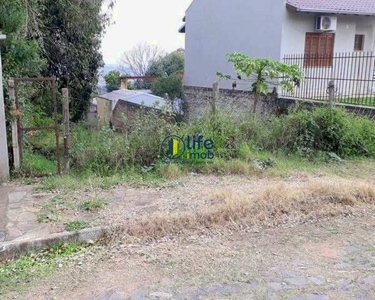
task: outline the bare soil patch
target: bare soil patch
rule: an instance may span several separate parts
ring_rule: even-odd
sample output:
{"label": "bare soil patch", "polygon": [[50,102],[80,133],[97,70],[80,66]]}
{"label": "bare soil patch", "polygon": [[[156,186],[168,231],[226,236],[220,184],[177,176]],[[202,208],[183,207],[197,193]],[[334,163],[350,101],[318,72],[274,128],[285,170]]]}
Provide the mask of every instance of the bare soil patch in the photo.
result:
{"label": "bare soil patch", "polygon": [[[107,226],[122,226],[129,235],[145,238],[154,238],[209,229],[218,230],[223,227],[231,230],[252,227],[267,227],[287,223],[291,224],[340,215],[361,215],[362,211],[373,210],[375,202],[375,183],[373,179],[347,179],[331,175],[311,175],[307,174],[284,178],[248,178],[241,176],[206,176],[193,174],[175,181],[170,181],[166,186],[136,188],[125,184],[106,191],[82,191],[58,195],[58,204],[40,203],[40,214],[47,217],[53,227],[63,230],[68,222],[77,221],[86,222],[92,226],[102,225]],[[101,199],[103,205],[89,209],[84,208],[94,200]],[[51,208],[50,216],[46,208]]]}
{"label": "bare soil patch", "polygon": [[[271,228],[250,233],[246,231],[218,233],[165,238],[152,242],[141,242],[129,237],[81,265],[74,266],[61,270],[58,274],[35,284],[22,294],[27,299],[261,299],[371,299],[375,296],[374,257],[374,238],[375,219],[373,213],[360,218],[340,217],[324,221],[295,226],[286,226]],[[18,293],[7,293],[3,299],[12,299]]]}

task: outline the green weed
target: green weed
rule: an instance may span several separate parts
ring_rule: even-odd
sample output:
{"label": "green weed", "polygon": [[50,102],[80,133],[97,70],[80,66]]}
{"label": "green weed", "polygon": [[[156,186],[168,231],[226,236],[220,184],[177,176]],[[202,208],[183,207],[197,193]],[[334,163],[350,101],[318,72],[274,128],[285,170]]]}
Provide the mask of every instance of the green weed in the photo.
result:
{"label": "green weed", "polygon": [[29,254],[17,260],[0,263],[0,295],[4,294],[8,291],[21,290],[36,280],[48,276],[58,269],[59,265],[66,265],[70,256],[83,253],[87,250],[83,245],[75,244],[65,244],[59,243],[49,247],[45,250]]}
{"label": "green weed", "polygon": [[90,211],[98,210],[102,208],[109,203],[109,200],[105,198],[97,197],[95,197],[90,200],[83,202],[80,206],[81,208],[85,210]]}
{"label": "green weed", "polygon": [[81,221],[77,220],[75,221],[70,221],[70,222],[66,224],[65,229],[67,231],[77,231],[90,227],[90,224],[84,221]]}
{"label": "green weed", "polygon": [[56,163],[55,162],[48,159],[41,155],[33,153],[34,152],[28,151],[24,151],[23,159],[22,164],[22,170],[24,173],[33,175],[36,174],[46,175],[51,174],[55,174],[57,171]]}

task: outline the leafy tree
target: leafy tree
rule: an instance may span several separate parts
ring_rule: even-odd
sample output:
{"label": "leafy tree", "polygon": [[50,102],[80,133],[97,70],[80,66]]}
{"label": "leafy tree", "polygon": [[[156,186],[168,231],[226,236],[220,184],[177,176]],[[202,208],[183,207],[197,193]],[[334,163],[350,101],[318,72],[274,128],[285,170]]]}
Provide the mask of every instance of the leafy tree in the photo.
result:
{"label": "leafy tree", "polygon": [[157,80],[156,81],[152,87],[152,93],[163,98],[167,93],[169,97],[172,100],[176,98],[184,99],[183,85],[182,84],[181,79],[174,75],[170,75],[172,76],[166,76],[162,77]]}
{"label": "leafy tree", "polygon": [[106,82],[107,91],[110,92],[120,89],[120,83],[121,85],[120,79],[120,75],[121,77],[120,71],[116,70],[113,70],[109,72],[104,78]]}
{"label": "leafy tree", "polygon": [[101,43],[101,37],[106,27],[109,23],[109,15],[106,13],[102,13],[102,4],[107,3],[111,9],[113,5],[113,1],[99,0],[83,0],[79,1],[71,0],[41,0],[42,5],[38,12],[38,16],[40,24],[40,39],[43,44],[43,56],[46,57],[48,65],[44,73],[46,75],[53,75],[58,78],[60,87],[68,87],[70,90],[72,117],[73,120],[79,120],[84,114],[89,105],[93,92],[96,89],[98,77],[98,69],[103,66],[102,56],[100,51]]}
{"label": "leafy tree", "polygon": [[[0,0],[0,30],[7,35],[6,41],[1,45],[4,75],[4,81],[11,77],[27,76],[31,77],[40,75],[49,76],[57,76],[59,87],[69,87],[72,100],[72,112],[73,120],[77,120],[82,117],[91,99],[93,92],[96,88],[98,67],[102,66],[102,57],[100,51],[101,36],[109,22],[109,13],[102,13],[103,4],[108,4],[109,10],[113,7],[113,0],[58,0]],[[41,98],[28,92],[29,98]]]}
{"label": "leafy tree", "polygon": [[[40,44],[32,37],[37,31],[34,25],[31,21],[24,6],[24,1],[20,0],[0,0],[0,31],[7,36],[5,42],[0,45],[2,56],[4,82],[11,77],[32,76],[38,76],[44,66],[44,62],[40,55]],[[27,6],[31,9],[36,9],[37,7],[35,1],[29,1]]]}
{"label": "leafy tree", "polygon": [[153,62],[150,66],[147,72],[147,75],[156,76],[163,76],[167,75],[168,76],[179,73],[183,73],[184,71],[184,51],[183,49],[179,49],[175,51],[165,56],[164,56],[158,60]]}
{"label": "leafy tree", "polygon": [[[290,92],[293,92],[296,85],[299,85],[303,77],[302,73],[297,65],[289,65],[266,58],[252,58],[240,53],[232,53],[228,55],[228,62],[233,63],[235,71],[238,73],[238,79],[242,80],[242,76],[248,77],[252,83],[252,90],[255,94],[255,98],[253,110],[254,114],[256,111],[256,107],[261,95],[267,94],[271,85],[279,85]],[[219,72],[216,74],[223,79],[231,79],[231,75],[225,75]]]}
{"label": "leafy tree", "polygon": [[[0,0],[0,32],[6,35],[6,40],[0,46],[3,71],[3,83],[5,98],[5,110],[7,123],[12,119],[11,110],[11,105],[7,91],[7,82],[10,77],[38,76],[45,65],[44,61],[40,54],[40,44],[33,38],[37,32],[34,24],[28,14],[31,9],[37,9],[36,1],[31,0],[26,2],[29,9],[25,9],[25,5],[23,0]],[[35,91],[31,85],[21,85],[18,96],[26,95],[30,97],[34,95]],[[7,130],[8,139],[11,139],[11,131],[8,123]]]}

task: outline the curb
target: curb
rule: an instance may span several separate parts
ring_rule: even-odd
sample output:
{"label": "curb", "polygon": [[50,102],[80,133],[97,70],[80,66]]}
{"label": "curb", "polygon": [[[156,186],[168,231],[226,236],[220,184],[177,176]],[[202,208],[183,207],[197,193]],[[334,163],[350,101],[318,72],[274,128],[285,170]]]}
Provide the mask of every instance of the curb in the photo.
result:
{"label": "curb", "polygon": [[61,242],[65,243],[82,242],[94,241],[99,239],[105,236],[110,232],[109,228],[103,227],[94,227],[75,232],[66,232],[51,234],[47,237],[30,240],[5,242],[0,244],[0,262],[17,258],[24,254],[29,253],[36,250],[40,250],[46,248],[51,245]]}

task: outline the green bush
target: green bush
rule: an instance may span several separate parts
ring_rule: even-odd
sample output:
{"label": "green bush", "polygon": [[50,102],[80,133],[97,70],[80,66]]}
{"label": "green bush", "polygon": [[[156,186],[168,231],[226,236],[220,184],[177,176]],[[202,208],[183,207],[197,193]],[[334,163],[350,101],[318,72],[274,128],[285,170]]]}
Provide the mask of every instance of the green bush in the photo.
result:
{"label": "green bush", "polygon": [[236,158],[243,156],[244,146],[250,150],[254,148],[260,150],[275,152],[281,151],[285,153],[298,153],[303,156],[314,157],[338,155],[342,157],[361,156],[375,157],[375,123],[367,118],[358,116],[339,108],[333,109],[324,107],[311,110],[300,110],[279,117],[275,116],[262,117],[254,116],[236,116],[226,113],[218,113],[215,117],[208,115],[188,125],[180,127],[179,135],[188,135],[201,134],[215,141],[215,157],[226,159]]}
{"label": "green bush", "polygon": [[79,171],[88,170],[100,175],[107,176],[111,175],[124,168],[131,161],[129,142],[123,135],[117,133],[113,130],[106,126],[99,131],[88,131],[82,126],[78,126],[72,131],[71,154],[73,167]]}
{"label": "green bush", "polygon": [[341,109],[318,108],[311,111],[300,111],[270,122],[272,135],[269,138],[270,144],[268,150],[282,149],[288,152],[299,152],[305,155],[316,155],[316,152],[333,153],[343,157],[356,156],[374,156],[375,136],[375,123],[364,117],[360,117]]}
{"label": "green bush", "polygon": [[100,131],[91,130],[91,132],[81,125],[77,126],[72,130],[71,155],[73,168],[79,171],[90,171],[102,176],[108,176],[133,166],[151,166],[158,158],[160,154],[160,146],[162,141],[173,132],[176,126],[171,120],[170,116],[164,112],[160,113],[154,110],[146,111],[142,109],[136,114],[131,132],[117,132],[105,125]]}
{"label": "green bush", "polygon": [[160,113],[154,110],[146,112],[142,109],[136,114],[133,130],[124,138],[128,138],[131,160],[132,165],[149,166],[157,160],[160,154],[160,147],[163,140],[177,130],[177,127],[173,120],[173,116],[164,111]]}

